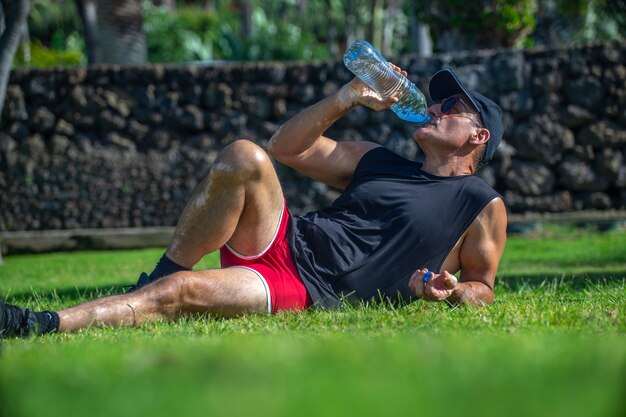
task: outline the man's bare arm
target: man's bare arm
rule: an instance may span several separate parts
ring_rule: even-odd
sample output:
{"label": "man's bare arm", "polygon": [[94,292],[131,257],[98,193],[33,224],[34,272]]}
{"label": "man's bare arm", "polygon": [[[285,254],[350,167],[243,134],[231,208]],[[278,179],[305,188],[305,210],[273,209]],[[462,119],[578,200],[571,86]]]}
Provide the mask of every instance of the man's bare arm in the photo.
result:
{"label": "man's bare arm", "polygon": [[494,288],[496,273],[506,242],[506,234],[507,218],[505,205],[500,198],[496,198],[487,205],[471,225],[461,247],[460,252],[461,277],[459,282],[455,287],[452,293],[447,299],[452,303],[482,305],[492,303],[494,299]]}
{"label": "man's bare arm", "polygon": [[335,93],[301,112],[289,120],[274,134],[269,143],[268,150],[278,161],[293,168],[310,177],[341,189],[345,188],[351,180],[358,163],[365,153],[378,145],[371,142],[338,142],[322,135],[326,130],[353,107],[357,105],[364,105],[374,110],[382,110],[388,108],[396,102],[398,98],[390,98],[384,101],[377,94],[358,79],[354,79]]}
{"label": "man's bare arm", "polygon": [[[445,270],[438,273],[432,273],[425,269],[417,269],[410,279],[408,286],[417,297],[430,301],[439,301],[446,300],[455,304],[469,304],[482,306],[493,302],[494,298],[493,290],[497,268],[506,242],[506,211],[502,199],[498,198],[491,201],[472,224],[461,246],[459,257],[461,272],[461,278],[460,283],[453,274]],[[427,283],[423,282],[425,277],[428,277]]]}

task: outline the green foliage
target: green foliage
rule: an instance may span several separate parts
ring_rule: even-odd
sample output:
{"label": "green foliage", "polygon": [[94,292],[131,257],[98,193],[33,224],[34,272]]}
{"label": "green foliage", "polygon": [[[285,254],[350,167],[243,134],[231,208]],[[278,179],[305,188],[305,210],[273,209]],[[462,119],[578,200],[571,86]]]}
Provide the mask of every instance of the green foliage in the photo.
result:
{"label": "green foliage", "polygon": [[469,43],[469,47],[477,47],[520,46],[525,40],[527,35],[532,32],[536,24],[534,16],[537,6],[537,0],[479,0],[471,2],[467,2],[456,0],[446,0],[438,3],[433,14],[426,18],[431,21],[434,34],[440,34],[456,29]]}
{"label": "green foliage", "polygon": [[316,44],[315,39],[312,33],[304,33],[302,28],[297,24],[292,23],[290,19],[281,19],[277,16],[270,16],[264,8],[256,6],[252,13],[252,34],[245,43],[245,59],[250,60],[300,60],[325,59],[330,57],[328,49],[324,46]]}
{"label": "green foliage", "polygon": [[588,4],[581,8],[581,12],[577,20],[582,23],[573,34],[573,40],[580,42],[592,42],[623,39],[626,38],[626,2],[623,0],[588,0]]}
{"label": "green foliage", "polygon": [[86,58],[80,49],[72,49],[58,50],[44,46],[37,41],[26,46],[21,45],[16,54],[13,65],[16,67],[22,67],[45,68],[75,66],[86,63]]}
{"label": "green foliage", "polygon": [[83,32],[78,12],[73,1],[69,0],[31,0],[31,9],[28,20],[29,32],[32,39],[40,41],[43,44],[54,49],[61,50],[66,47],[67,39]]}
{"label": "green foliage", "polygon": [[202,60],[210,60],[214,58],[212,34],[217,28],[217,17],[203,10],[194,8],[184,9],[180,11],[172,12],[163,7],[155,7],[149,2],[144,2],[144,30],[146,34],[148,57],[151,62],[180,62]]}
{"label": "green foliage", "polygon": [[[174,11],[155,6],[151,0],[143,0],[145,29],[150,62],[174,63],[215,60],[309,60],[338,58],[349,42],[359,38],[368,39],[388,56],[416,52],[415,27],[420,22],[428,23],[436,52],[443,51],[510,46],[515,47],[592,42],[626,38],[626,0],[477,0],[470,2],[463,0],[443,0],[435,2],[428,0],[248,0],[236,2],[225,0],[179,0]],[[29,31],[33,44],[33,66],[85,64],[82,27],[74,0],[32,0],[32,8],[29,18]],[[22,57],[17,65],[32,65]],[[79,59],[75,51],[83,51]]]}
{"label": "green foliage", "polygon": [[499,14],[502,20],[500,23],[501,27],[512,33],[527,32],[533,28],[534,28],[535,22],[533,15],[537,6],[534,1],[528,1],[522,2],[509,0],[504,2],[500,6],[500,12]]}
{"label": "green foliage", "polygon": [[557,8],[560,12],[569,17],[575,17],[586,14],[592,1],[596,0],[556,0]]}
{"label": "green foliage", "polygon": [[28,28],[31,41],[26,44],[22,43],[17,52],[13,65],[17,67],[30,67],[41,68],[71,66],[86,64],[86,59],[84,53],[84,41],[82,35],[82,26],[76,9],[72,1],[32,0],[30,13],[28,19]]}
{"label": "green foliage", "polygon": [[144,26],[148,47],[149,61],[154,62],[173,62],[204,61],[213,59],[234,60],[304,60],[329,58],[326,46],[317,44],[311,32],[304,32],[297,19],[295,24],[292,19],[283,20],[272,12],[277,11],[268,7],[254,6],[251,15],[251,32],[244,37],[240,15],[225,5],[216,12],[194,6],[185,7],[172,11],[162,7],[155,7],[149,2],[144,2]]}
{"label": "green foliage", "polygon": [[[577,44],[604,41],[619,40],[626,39],[626,0],[557,0],[556,7],[541,7],[537,16],[541,24],[538,32],[530,37],[542,44]],[[541,38],[542,33],[546,31],[551,34],[551,38],[546,40]]]}

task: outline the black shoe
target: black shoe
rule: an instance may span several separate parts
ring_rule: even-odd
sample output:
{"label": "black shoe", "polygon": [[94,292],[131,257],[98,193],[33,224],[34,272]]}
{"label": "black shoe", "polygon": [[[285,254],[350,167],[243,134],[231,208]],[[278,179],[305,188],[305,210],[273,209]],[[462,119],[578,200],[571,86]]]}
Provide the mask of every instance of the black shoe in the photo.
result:
{"label": "black shoe", "polygon": [[151,283],[152,282],[149,277],[145,272],[142,272],[136,284],[129,286],[126,292],[128,293],[133,292]]}
{"label": "black shoe", "polygon": [[4,337],[27,336],[29,333],[28,319],[31,312],[27,309],[21,308],[17,306],[5,303],[0,300],[0,337]]}

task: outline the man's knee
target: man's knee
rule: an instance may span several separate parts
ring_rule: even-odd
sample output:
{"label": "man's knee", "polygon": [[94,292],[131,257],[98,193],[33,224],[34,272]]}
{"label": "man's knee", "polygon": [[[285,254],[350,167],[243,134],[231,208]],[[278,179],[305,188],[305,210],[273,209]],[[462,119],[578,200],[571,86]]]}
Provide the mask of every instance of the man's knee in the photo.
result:
{"label": "man's knee", "polygon": [[222,173],[248,180],[259,179],[268,169],[273,168],[271,161],[265,151],[259,146],[253,142],[245,139],[240,139],[228,145],[220,152],[211,169],[215,173]]}
{"label": "man's knee", "polygon": [[200,292],[204,292],[203,296],[210,300],[210,294],[206,294],[210,289],[210,285],[204,285],[200,290],[196,284],[197,280],[194,279],[193,272],[187,271],[182,271],[170,275],[159,280],[147,287],[146,290],[150,290],[150,297],[154,303],[157,310],[166,314],[177,315],[181,313],[194,311],[194,306],[197,307],[197,299]]}

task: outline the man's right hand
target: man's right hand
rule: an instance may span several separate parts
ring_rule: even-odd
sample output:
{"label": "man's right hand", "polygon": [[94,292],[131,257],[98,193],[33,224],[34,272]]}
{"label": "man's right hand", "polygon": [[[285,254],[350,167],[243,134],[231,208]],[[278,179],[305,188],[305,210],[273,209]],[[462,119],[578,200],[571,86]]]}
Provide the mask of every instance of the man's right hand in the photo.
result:
{"label": "man's right hand", "polygon": [[[339,99],[342,104],[349,107],[352,107],[356,105],[363,105],[375,111],[379,111],[388,109],[399,100],[399,96],[394,96],[384,99],[376,92],[357,77],[343,86],[339,93]],[[395,65],[390,63],[393,68],[405,77],[407,76],[407,72]]]}
{"label": "man's right hand", "polygon": [[348,107],[353,107],[357,105],[363,105],[375,111],[381,111],[389,108],[399,100],[395,97],[390,97],[385,100],[375,91],[368,86],[358,78],[355,77],[352,81],[343,86],[339,93],[339,99],[342,105]]}

